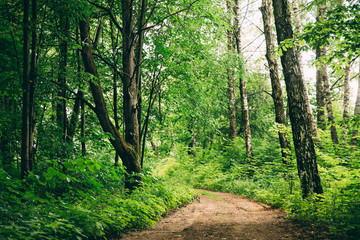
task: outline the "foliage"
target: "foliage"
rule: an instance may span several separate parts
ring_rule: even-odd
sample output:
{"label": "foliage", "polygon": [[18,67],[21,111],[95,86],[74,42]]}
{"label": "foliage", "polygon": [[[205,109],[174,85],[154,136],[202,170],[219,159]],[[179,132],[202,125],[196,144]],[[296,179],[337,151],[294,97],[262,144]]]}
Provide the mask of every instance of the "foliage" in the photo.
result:
{"label": "foliage", "polygon": [[[161,177],[166,177],[167,181],[181,182],[196,188],[237,193],[268,204],[274,207],[284,208],[291,218],[311,225],[329,228],[329,237],[336,239],[342,238],[355,239],[359,236],[360,218],[360,192],[358,188],[360,181],[360,163],[357,157],[359,150],[353,153],[350,159],[347,151],[343,151],[342,156],[335,152],[331,143],[323,142],[322,148],[317,150],[321,176],[324,189],[324,194],[320,196],[313,196],[309,199],[303,200],[295,166],[294,153],[292,153],[292,161],[286,165],[282,164],[279,146],[273,144],[272,137],[254,141],[254,149],[262,149],[255,153],[256,158],[251,162],[246,162],[245,152],[242,141],[238,139],[231,143],[215,146],[204,154],[202,151],[198,151],[196,156],[192,157],[181,152],[184,148],[177,147],[174,151],[171,160],[164,160],[154,169],[154,174],[161,172]],[[322,139],[329,138],[329,133],[322,132]],[[275,133],[273,128],[271,132]]]}
{"label": "foliage", "polygon": [[[345,60],[350,61],[359,56],[360,42],[360,35],[358,29],[360,22],[359,12],[360,10],[360,3],[357,1],[347,1],[348,3],[344,5],[339,5],[327,12],[327,19],[322,19],[314,23],[309,23],[304,29],[303,37],[312,47],[327,45],[331,51],[329,55],[329,62],[332,62],[336,58],[345,61]],[[336,44],[331,44],[334,40]]]}
{"label": "foliage", "polygon": [[[1,182],[0,209],[1,219],[0,226],[0,239],[98,239],[107,236],[115,237],[131,228],[143,228],[153,224],[162,216],[172,209],[182,205],[192,200],[193,195],[188,189],[178,186],[173,186],[149,176],[144,177],[144,187],[130,194],[125,193],[121,183],[123,182],[123,169],[109,166],[96,159],[79,158],[72,162],[66,162],[61,165],[56,161],[47,161],[51,166],[41,175],[30,174],[24,181],[12,178],[4,170],[0,171]],[[63,166],[66,166],[66,171],[63,171]]]}

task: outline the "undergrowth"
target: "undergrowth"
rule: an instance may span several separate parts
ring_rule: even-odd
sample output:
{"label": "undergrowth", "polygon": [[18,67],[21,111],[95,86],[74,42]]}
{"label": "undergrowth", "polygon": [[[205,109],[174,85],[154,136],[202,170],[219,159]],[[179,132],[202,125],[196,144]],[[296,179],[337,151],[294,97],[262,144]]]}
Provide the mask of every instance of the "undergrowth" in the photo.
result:
{"label": "undergrowth", "polygon": [[37,174],[32,173],[24,180],[13,178],[0,168],[0,239],[104,239],[108,237],[118,237],[125,231],[132,228],[143,228],[153,224],[162,216],[172,209],[191,201],[194,195],[188,188],[170,184],[147,175],[143,176],[143,187],[129,194],[124,191],[123,184],[123,176],[124,170],[120,167],[115,168],[111,163],[107,164],[95,159],[79,158],[74,161],[60,162],[47,160],[47,165],[37,171]]}
{"label": "undergrowth", "polygon": [[328,237],[335,239],[360,239],[360,163],[359,152],[352,153],[351,158],[349,152],[345,149],[340,153],[333,150],[324,143],[321,150],[318,150],[318,162],[324,193],[320,196],[313,196],[305,200],[302,197],[296,167],[294,153],[288,165],[284,165],[280,156],[280,151],[272,139],[257,141],[255,139],[254,154],[255,158],[250,161],[246,161],[242,139],[237,139],[231,143],[221,144],[209,150],[198,149],[195,157],[187,154],[186,148],[179,145],[175,147],[170,157],[164,158],[154,169],[155,176],[161,177],[169,181],[180,182],[195,188],[236,193],[270,205],[274,207],[283,208],[292,219],[316,227],[321,227],[328,230]]}

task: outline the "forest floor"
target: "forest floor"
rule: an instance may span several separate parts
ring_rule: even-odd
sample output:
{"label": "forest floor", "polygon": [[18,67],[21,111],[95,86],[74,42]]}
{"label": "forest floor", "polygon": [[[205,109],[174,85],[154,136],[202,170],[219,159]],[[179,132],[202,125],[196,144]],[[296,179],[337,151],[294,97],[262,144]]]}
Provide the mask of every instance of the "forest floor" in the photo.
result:
{"label": "forest floor", "polygon": [[122,240],[173,240],[182,239],[186,240],[213,239],[233,240],[237,239],[246,240],[255,240],[302,239],[306,240],[315,239],[328,239],[319,230],[297,224],[286,218],[286,214],[279,210],[266,205],[241,196],[228,193],[213,192],[201,190],[200,199],[172,213],[165,217],[152,228],[139,231],[132,231],[123,236]]}

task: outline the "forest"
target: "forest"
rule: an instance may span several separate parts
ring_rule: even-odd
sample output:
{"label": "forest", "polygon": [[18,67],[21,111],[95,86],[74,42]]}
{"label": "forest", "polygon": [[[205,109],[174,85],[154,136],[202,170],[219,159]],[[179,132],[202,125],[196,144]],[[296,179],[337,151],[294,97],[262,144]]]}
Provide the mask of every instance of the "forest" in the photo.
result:
{"label": "forest", "polygon": [[115,239],[131,229],[139,229],[152,226],[167,213],[198,199],[196,189],[234,193],[283,210],[291,220],[324,231],[328,239],[360,239],[360,223],[360,4],[357,0],[75,0],[0,0],[0,239]]}

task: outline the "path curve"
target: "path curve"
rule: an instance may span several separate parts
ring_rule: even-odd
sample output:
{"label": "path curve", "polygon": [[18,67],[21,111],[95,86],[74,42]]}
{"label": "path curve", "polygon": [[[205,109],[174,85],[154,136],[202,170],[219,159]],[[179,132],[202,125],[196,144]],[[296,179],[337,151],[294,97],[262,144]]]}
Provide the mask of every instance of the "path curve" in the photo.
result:
{"label": "path curve", "polygon": [[164,218],[152,228],[136,232],[130,232],[123,236],[122,240],[176,240],[180,239],[187,240],[219,239],[226,240],[271,240],[286,239],[290,240],[299,239],[325,239],[319,236],[317,232],[306,229],[293,224],[290,220],[285,219],[285,214],[279,210],[272,209],[268,206],[240,196],[228,193],[215,192],[205,191],[211,194],[216,194],[218,198],[211,197],[204,195],[200,195],[200,201],[196,201],[177,211]]}

